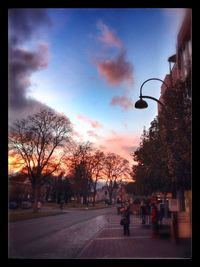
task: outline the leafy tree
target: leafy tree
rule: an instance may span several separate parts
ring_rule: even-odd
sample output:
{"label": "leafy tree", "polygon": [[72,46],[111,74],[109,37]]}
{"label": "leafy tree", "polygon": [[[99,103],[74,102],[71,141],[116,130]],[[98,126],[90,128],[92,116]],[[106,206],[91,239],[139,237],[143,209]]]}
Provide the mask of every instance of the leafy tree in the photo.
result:
{"label": "leafy tree", "polygon": [[125,185],[125,191],[129,194],[134,194],[132,195],[137,194],[137,192],[136,183],[134,182],[130,182],[126,184]]}
{"label": "leafy tree", "polygon": [[135,176],[137,186],[143,194],[147,194],[156,191],[172,191],[175,197],[178,191],[180,195],[181,210],[184,210],[184,190],[188,190],[191,189],[191,77],[189,76],[184,82],[180,81],[177,81],[173,88],[166,90],[164,97],[163,96],[165,107],[162,108],[161,113],[158,118],[154,119],[151,124],[149,131],[144,131],[140,145],[140,146],[133,154],[133,158],[138,164],[133,167],[133,172]]}
{"label": "leafy tree", "polygon": [[63,151],[66,145],[70,140],[70,135],[72,131],[71,124],[68,118],[63,115],[59,114],[55,112],[51,109],[44,109],[39,112],[27,117],[27,118],[16,122],[9,132],[9,148],[11,153],[15,153],[23,164],[32,185],[33,196],[34,200],[34,211],[37,211],[36,206],[38,198],[38,192],[40,188],[45,182],[46,178],[50,175],[57,171],[60,165],[62,160],[65,153]]}
{"label": "leafy tree", "polygon": [[163,145],[167,147],[167,164],[170,176],[172,180],[173,186],[173,191],[175,196],[178,191],[181,196],[181,209],[184,210],[184,190],[191,190],[191,78],[190,74],[185,81],[177,81],[173,88],[171,90],[167,90],[164,96],[164,101],[166,109],[163,109],[160,118],[160,128],[162,139]]}
{"label": "leafy tree", "polygon": [[166,191],[170,190],[171,186],[167,168],[166,163],[166,151],[164,146],[163,146],[160,134],[159,127],[158,119],[156,117],[151,123],[149,131],[144,130],[140,146],[134,153],[133,156],[134,160],[139,163],[133,167],[133,171],[136,182],[137,188],[140,194],[147,195],[157,191],[162,191],[166,192]]}

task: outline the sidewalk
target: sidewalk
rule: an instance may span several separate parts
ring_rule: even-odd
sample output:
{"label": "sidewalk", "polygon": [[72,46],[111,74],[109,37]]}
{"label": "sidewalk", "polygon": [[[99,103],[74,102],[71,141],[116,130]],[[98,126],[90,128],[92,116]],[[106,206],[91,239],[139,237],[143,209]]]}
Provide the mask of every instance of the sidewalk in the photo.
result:
{"label": "sidewalk", "polygon": [[126,258],[130,259],[143,258],[191,258],[191,242],[188,240],[182,241],[178,244],[176,244],[171,240],[170,235],[170,221],[166,219],[162,228],[160,231],[160,236],[156,238],[152,238],[152,230],[150,226],[144,225],[141,224],[141,218],[131,215],[130,236],[124,236],[122,227],[119,223],[120,219],[120,215],[110,214],[106,215],[107,223],[103,229],[98,232],[96,236],[87,244],[79,254],[77,258],[80,259],[99,259],[112,258],[121,259]]}

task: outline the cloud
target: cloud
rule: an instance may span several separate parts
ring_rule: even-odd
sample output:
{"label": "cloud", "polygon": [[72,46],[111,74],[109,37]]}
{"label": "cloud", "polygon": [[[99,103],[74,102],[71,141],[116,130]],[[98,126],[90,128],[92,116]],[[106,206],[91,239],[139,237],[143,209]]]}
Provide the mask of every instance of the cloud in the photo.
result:
{"label": "cloud", "polygon": [[22,9],[19,8],[15,9],[10,9],[8,14],[9,22],[9,42],[13,45],[17,45],[29,40],[38,32],[39,32],[42,27],[51,25],[51,23],[47,13],[46,9],[36,9],[24,8]]}
{"label": "cloud", "polygon": [[137,150],[138,146],[123,146],[122,149],[127,151],[128,153],[132,153]]}
{"label": "cloud", "polygon": [[39,45],[37,52],[31,52],[22,48],[18,48],[10,49],[9,54],[9,102],[10,108],[19,109],[26,108],[26,106],[30,105],[30,99],[26,98],[27,89],[31,86],[31,82],[30,78],[33,73],[37,71],[47,67],[48,63],[48,45],[43,43]]}
{"label": "cloud", "polygon": [[81,137],[82,136],[79,132],[75,131],[73,131],[73,136],[77,137]]}
{"label": "cloud", "polygon": [[101,34],[98,38],[102,43],[109,47],[114,47],[121,48],[123,45],[122,41],[118,38],[115,32],[111,30],[108,26],[101,21],[100,20],[97,24],[98,29],[100,30]]}
{"label": "cloud", "polygon": [[97,61],[96,62],[98,70],[101,76],[105,78],[108,84],[115,86],[120,84],[125,81],[132,85],[133,81],[133,65],[125,59],[125,51],[121,51],[119,55],[114,59],[111,60]]}
{"label": "cloud", "polygon": [[81,114],[79,114],[77,115],[77,119],[78,119],[84,122],[88,123],[94,128],[101,128],[102,126],[98,121],[92,120],[89,118]]}
{"label": "cloud", "polygon": [[45,68],[48,66],[48,44],[43,42],[39,42],[37,51],[32,51],[28,50],[23,47],[24,43],[28,41],[31,41],[34,36],[39,33],[42,27],[50,26],[50,21],[45,9],[10,9],[8,15],[8,20],[9,29],[8,33],[9,41],[9,56],[8,60],[9,74],[9,124],[12,124],[16,119],[20,119],[37,111],[41,108],[47,107],[46,105],[40,102],[35,99],[27,97],[28,90],[31,85],[31,78],[32,74]]}
{"label": "cloud", "polygon": [[93,137],[97,139],[100,139],[101,137],[93,131],[92,130],[88,130],[87,133],[90,137]]}
{"label": "cloud", "polygon": [[134,163],[132,156],[131,157],[130,153],[133,153],[135,149],[139,146],[140,138],[140,136],[135,136],[132,134],[117,134],[114,130],[111,135],[105,138],[98,143],[100,149],[101,146],[101,149],[108,152],[112,152],[118,154],[128,160],[130,161],[128,162]]}
{"label": "cloud", "polygon": [[127,128],[128,130],[128,127],[126,123],[124,121],[123,124],[126,130]]}
{"label": "cloud", "polygon": [[111,101],[110,104],[113,105],[117,105],[121,106],[123,110],[125,110],[132,109],[133,107],[133,103],[128,97],[124,96],[114,96]]}

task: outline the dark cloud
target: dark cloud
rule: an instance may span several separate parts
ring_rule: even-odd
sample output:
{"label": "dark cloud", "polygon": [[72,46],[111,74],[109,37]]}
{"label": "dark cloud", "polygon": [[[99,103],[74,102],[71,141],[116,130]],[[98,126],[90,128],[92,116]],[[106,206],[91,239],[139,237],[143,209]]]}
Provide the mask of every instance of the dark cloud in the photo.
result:
{"label": "dark cloud", "polygon": [[31,52],[21,48],[11,48],[9,52],[9,103],[10,107],[16,109],[20,109],[24,108],[28,105],[30,105],[29,101],[26,96],[27,90],[31,84],[30,78],[32,73],[41,69],[47,67],[48,61],[48,46],[45,44],[40,44],[37,52]]}
{"label": "dark cloud", "polygon": [[22,8],[24,9],[10,9],[8,14],[9,24],[9,42],[13,45],[17,45],[31,39],[33,35],[37,33],[42,27],[49,26],[51,25],[51,23],[47,13],[46,9],[39,9],[35,8],[31,9],[27,8]]}
{"label": "dark cloud", "polygon": [[47,67],[48,63],[48,45],[45,43],[39,43],[37,51],[30,51],[23,48],[24,42],[31,41],[35,34],[38,34],[41,29],[50,25],[50,21],[45,9],[10,9],[8,15],[9,29],[8,33],[9,41],[9,57],[8,59],[9,65],[9,125],[16,120],[33,113],[39,109],[46,107],[44,104],[32,98],[27,98],[27,92],[31,84],[31,75],[35,72]]}

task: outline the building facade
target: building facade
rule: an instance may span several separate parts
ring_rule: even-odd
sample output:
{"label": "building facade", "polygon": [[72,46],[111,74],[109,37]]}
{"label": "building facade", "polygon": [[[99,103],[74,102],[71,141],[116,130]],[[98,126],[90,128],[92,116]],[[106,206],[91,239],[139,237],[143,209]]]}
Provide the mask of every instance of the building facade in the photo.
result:
{"label": "building facade", "polygon": [[[192,11],[191,9],[187,9],[181,26],[177,37],[176,54],[168,58],[168,61],[170,65],[170,73],[165,76],[164,80],[165,84],[163,83],[161,87],[161,94],[159,99],[162,103],[163,102],[163,98],[165,93],[167,89],[169,90],[173,90],[173,86],[176,82],[178,80],[185,81],[191,73],[192,69]],[[158,104],[158,116],[161,111],[162,108],[160,104]]]}

